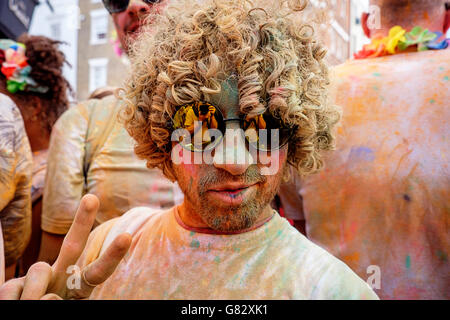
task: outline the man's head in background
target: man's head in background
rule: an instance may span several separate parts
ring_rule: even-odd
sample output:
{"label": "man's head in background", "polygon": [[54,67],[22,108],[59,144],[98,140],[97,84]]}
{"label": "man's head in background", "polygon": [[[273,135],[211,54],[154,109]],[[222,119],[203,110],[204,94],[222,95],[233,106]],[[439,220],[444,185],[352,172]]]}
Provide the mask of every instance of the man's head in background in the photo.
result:
{"label": "man's head in background", "polygon": [[103,0],[105,7],[111,15],[117,32],[118,37],[125,52],[128,54],[129,50],[129,44],[135,40],[142,26],[147,15],[154,13],[159,13],[162,8],[166,5],[169,0]]}
{"label": "man's head in background", "polygon": [[[135,48],[132,60],[132,67],[123,97],[126,104],[122,113],[126,128],[137,143],[135,153],[147,161],[148,168],[159,167],[170,180],[177,180],[185,195],[185,207],[208,227],[220,231],[241,230],[253,226],[263,210],[270,209],[269,203],[278,189],[287,163],[295,167],[300,174],[308,174],[322,167],[321,150],[330,149],[335,145],[332,129],[340,117],[335,107],[330,105],[327,98],[328,70],[323,61],[326,51],[316,40],[312,27],[307,24],[293,24],[289,15],[304,8],[305,1],[265,1],[265,6],[234,0],[215,1],[211,0],[193,1],[180,0],[161,15],[152,17],[156,21],[151,32],[142,32]],[[222,123],[223,137],[212,153],[213,160],[211,164],[173,163],[172,158],[173,120],[182,106],[202,101],[211,104],[227,121]],[[283,146],[267,151],[271,159],[280,162],[279,170],[271,175],[262,175],[265,165],[249,151],[248,141],[241,135],[234,144],[229,135],[235,129],[245,130],[245,116],[264,113],[268,124],[277,123],[290,129],[291,135]],[[242,155],[245,163],[228,162],[236,153]],[[180,150],[193,158],[196,151]]]}
{"label": "man's head in background", "polygon": [[[450,25],[450,4],[449,0],[370,0],[370,5],[378,7],[380,10],[375,10],[371,13],[379,15],[379,17],[372,16],[368,13],[363,13],[362,18],[362,27],[367,37],[371,38],[378,34],[387,35],[392,27],[396,26],[400,26],[408,31],[412,30],[414,27],[419,26],[433,32],[441,32],[446,33]],[[379,22],[379,26],[376,26],[376,22]]]}

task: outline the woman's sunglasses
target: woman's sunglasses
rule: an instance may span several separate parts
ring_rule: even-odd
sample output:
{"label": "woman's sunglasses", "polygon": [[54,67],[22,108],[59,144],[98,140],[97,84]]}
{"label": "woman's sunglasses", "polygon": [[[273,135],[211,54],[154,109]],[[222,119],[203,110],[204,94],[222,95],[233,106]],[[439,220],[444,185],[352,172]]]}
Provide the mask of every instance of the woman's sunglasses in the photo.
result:
{"label": "woman's sunglasses", "polygon": [[[110,14],[122,12],[126,10],[129,4],[130,0],[103,0],[103,4]],[[160,0],[141,0],[147,4],[154,4],[160,2]]]}
{"label": "woman's sunglasses", "polygon": [[172,126],[174,130],[181,129],[177,134],[177,141],[186,149],[195,152],[199,152],[213,149],[218,146],[225,134],[226,124],[227,121],[240,121],[240,127],[243,131],[245,138],[247,144],[256,149],[262,151],[274,151],[279,149],[287,144],[295,131],[294,127],[288,127],[283,124],[281,120],[277,119],[268,111],[262,114],[253,116],[247,115],[241,118],[233,118],[225,119],[223,115],[218,108],[206,102],[195,102],[177,108],[177,110],[172,121]]}

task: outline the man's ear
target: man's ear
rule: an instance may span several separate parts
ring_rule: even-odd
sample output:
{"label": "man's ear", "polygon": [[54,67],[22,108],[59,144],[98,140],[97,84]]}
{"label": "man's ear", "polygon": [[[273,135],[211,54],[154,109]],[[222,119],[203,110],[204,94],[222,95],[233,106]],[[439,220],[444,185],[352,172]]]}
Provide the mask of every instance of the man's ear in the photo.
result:
{"label": "man's ear", "polygon": [[446,12],[445,19],[444,21],[443,32],[445,35],[450,26],[450,2],[448,2],[445,4]]}
{"label": "man's ear", "polygon": [[363,12],[361,18],[361,24],[365,35],[370,39],[371,37],[371,31],[368,26],[367,21],[368,23],[369,13],[365,12]]}

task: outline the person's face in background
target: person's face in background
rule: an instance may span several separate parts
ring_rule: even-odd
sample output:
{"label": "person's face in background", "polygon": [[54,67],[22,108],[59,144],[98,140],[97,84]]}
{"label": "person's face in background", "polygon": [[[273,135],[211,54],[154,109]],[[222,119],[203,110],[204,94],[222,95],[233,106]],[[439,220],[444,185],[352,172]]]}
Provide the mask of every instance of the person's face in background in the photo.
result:
{"label": "person's face in background", "polygon": [[169,0],[160,0],[153,4],[148,4],[140,0],[131,0],[126,10],[118,13],[113,13],[112,17],[117,33],[118,37],[125,52],[128,54],[129,50],[129,44],[135,40],[144,22],[146,16],[151,13],[160,13],[162,9],[166,6]]}

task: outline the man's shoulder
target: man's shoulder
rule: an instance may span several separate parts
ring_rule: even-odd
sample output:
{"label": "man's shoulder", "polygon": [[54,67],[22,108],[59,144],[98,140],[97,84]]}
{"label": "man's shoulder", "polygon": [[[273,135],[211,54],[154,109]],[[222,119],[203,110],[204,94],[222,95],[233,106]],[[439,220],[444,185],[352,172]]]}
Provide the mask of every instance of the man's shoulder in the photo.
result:
{"label": "man's shoulder", "polygon": [[289,259],[291,272],[295,273],[295,277],[301,281],[306,281],[308,288],[312,288],[310,298],[315,299],[377,299],[376,295],[364,281],[352,270],[343,262],[334,256],[322,247],[308,239],[290,226],[286,230],[288,242],[286,245],[290,247],[291,251]]}
{"label": "man's shoulder", "polygon": [[101,99],[92,99],[83,101],[76,104],[72,106],[61,115],[57,122],[63,123],[69,121],[77,121],[77,119],[88,121],[93,117],[100,118],[110,114],[114,111],[118,101],[114,96],[108,96]]}
{"label": "man's shoulder", "polygon": [[17,119],[22,119],[19,108],[16,105],[11,98],[4,94],[0,94],[0,106],[1,110],[0,115],[0,121],[4,121],[13,122],[19,120]]}
{"label": "man's shoulder", "polygon": [[[400,73],[411,73],[418,69],[428,69],[438,65],[441,71],[450,69],[450,49],[446,50],[432,50],[421,52],[416,52],[404,53],[371,59],[349,60],[332,68],[332,73],[333,77],[338,79],[347,77],[353,80],[360,75],[366,75],[370,77],[381,78],[387,74],[399,72]],[[382,74],[384,70],[386,74]]]}

